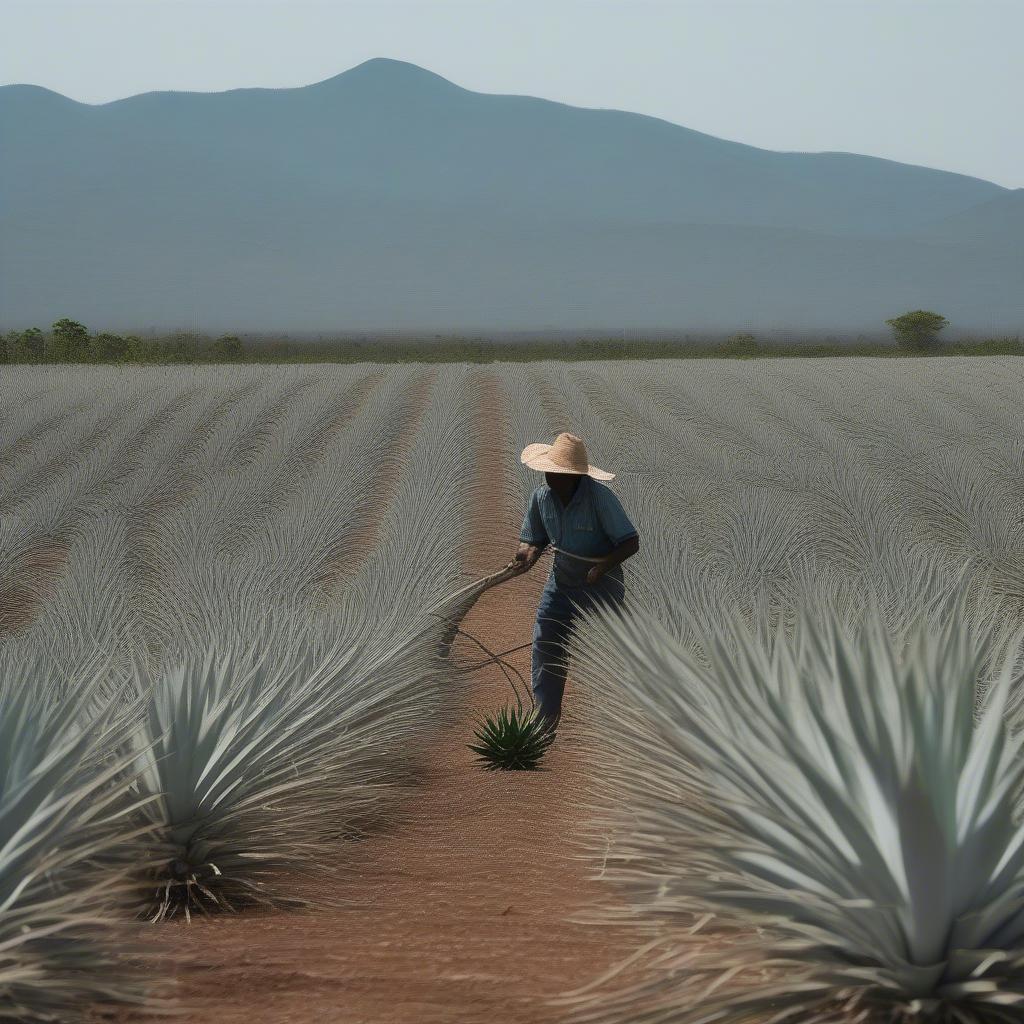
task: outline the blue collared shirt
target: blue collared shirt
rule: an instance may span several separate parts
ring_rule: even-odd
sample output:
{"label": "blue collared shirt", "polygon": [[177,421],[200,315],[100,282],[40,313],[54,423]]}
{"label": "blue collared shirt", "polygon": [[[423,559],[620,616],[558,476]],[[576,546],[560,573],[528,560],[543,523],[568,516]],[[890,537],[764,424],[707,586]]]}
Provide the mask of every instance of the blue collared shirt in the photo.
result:
{"label": "blue collared shirt", "polygon": [[[608,487],[588,476],[581,476],[580,481],[567,506],[563,506],[560,499],[547,484],[543,484],[534,491],[524,518],[520,536],[522,542],[542,547],[550,543],[558,550],[588,558],[601,558],[628,539],[637,535],[637,531],[614,492]],[[566,583],[572,582],[568,576],[584,575],[589,567],[585,562],[577,562],[575,566],[565,565]]]}

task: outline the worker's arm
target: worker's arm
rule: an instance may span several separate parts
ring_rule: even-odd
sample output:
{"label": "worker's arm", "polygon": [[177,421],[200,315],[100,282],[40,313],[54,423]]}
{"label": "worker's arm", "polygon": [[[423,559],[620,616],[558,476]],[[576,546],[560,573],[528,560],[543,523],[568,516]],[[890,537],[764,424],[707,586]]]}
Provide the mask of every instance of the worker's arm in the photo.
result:
{"label": "worker's arm", "polygon": [[604,556],[600,563],[596,564],[589,570],[586,580],[589,585],[595,584],[610,568],[621,563],[638,552],[639,548],[639,537],[635,535],[628,538],[611,551],[608,555]]}
{"label": "worker's arm", "polygon": [[539,488],[532,495],[525,514],[519,538],[520,543],[512,563],[516,568],[517,573],[526,572],[534,565],[549,542],[546,530],[544,526],[539,504]]}

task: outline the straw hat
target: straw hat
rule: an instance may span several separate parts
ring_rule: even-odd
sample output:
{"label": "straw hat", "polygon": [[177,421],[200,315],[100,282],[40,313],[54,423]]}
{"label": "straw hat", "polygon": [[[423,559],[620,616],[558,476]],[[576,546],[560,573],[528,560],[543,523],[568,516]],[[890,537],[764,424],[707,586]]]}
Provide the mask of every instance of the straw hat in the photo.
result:
{"label": "straw hat", "polygon": [[569,474],[588,475],[598,480],[611,480],[615,475],[590,465],[584,442],[575,435],[563,432],[557,436],[552,444],[537,443],[528,445],[522,452],[521,462],[537,471]]}

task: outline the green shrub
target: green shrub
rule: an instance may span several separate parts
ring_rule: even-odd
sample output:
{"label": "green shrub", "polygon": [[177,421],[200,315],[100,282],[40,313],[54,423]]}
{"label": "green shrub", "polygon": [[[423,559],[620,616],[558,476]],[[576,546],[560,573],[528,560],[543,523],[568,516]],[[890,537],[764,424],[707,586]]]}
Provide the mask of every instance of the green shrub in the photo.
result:
{"label": "green shrub", "polygon": [[199,354],[199,339],[197,334],[187,331],[177,331],[160,341],[156,347],[157,351],[157,357],[160,361],[176,363],[193,363],[197,361]]}
{"label": "green shrub", "polygon": [[234,361],[240,359],[243,355],[243,347],[239,337],[232,335],[223,335],[214,341],[210,347],[210,356],[217,361]]}
{"label": "green shrub", "polygon": [[157,346],[152,342],[135,335],[127,335],[125,339],[125,347],[124,360],[132,362],[154,362],[157,358]]}
{"label": "green shrub", "polygon": [[41,329],[37,327],[31,327],[21,332],[16,334],[8,350],[8,357],[11,362],[34,363],[43,362],[45,348],[45,338]]}
{"label": "green shrub", "polygon": [[720,354],[739,358],[756,356],[761,352],[761,348],[755,336],[748,333],[737,333],[720,345]]}
{"label": "green shrub", "polygon": [[52,326],[51,332],[52,355],[55,360],[72,362],[83,361],[88,355],[90,343],[90,338],[88,330],[82,323],[65,318],[57,320]]}
{"label": "green shrub", "polygon": [[104,332],[96,335],[91,339],[91,356],[98,361],[122,361],[125,357],[127,350],[127,342],[125,338],[116,334]]}

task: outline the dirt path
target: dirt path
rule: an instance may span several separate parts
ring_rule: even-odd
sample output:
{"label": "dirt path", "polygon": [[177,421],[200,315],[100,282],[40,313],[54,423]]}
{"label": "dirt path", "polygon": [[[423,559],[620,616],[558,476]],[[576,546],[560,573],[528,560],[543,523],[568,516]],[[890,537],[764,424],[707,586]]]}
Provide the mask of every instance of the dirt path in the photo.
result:
{"label": "dirt path", "polygon": [[[629,933],[572,924],[566,917],[607,892],[591,881],[568,840],[577,825],[580,766],[575,759],[571,699],[567,701],[567,719],[543,773],[488,773],[476,768],[468,748],[475,711],[494,708],[509,698],[508,687],[496,667],[475,673],[466,718],[442,733],[431,753],[422,789],[409,799],[393,828],[347,849],[335,891],[354,904],[341,910],[218,919],[168,927],[166,933],[190,1022],[277,1024],[320,1021],[355,1024],[552,1024],[565,1018],[545,1000],[594,979],[635,946]],[[533,574],[485,593],[463,625],[494,650],[527,642],[546,566],[540,564]],[[492,486],[482,490],[481,528],[468,558],[472,567],[497,568],[507,560],[518,529],[512,495]],[[503,400],[495,379],[481,376],[481,415],[493,433]],[[528,679],[529,650],[510,659]]]}

